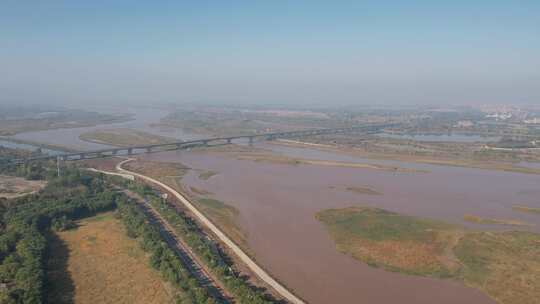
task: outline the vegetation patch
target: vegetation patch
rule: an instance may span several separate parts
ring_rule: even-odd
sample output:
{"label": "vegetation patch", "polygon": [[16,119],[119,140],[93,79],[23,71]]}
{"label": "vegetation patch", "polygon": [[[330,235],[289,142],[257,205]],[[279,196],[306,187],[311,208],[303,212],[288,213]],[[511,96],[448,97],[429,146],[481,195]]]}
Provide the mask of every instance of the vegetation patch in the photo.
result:
{"label": "vegetation patch", "polygon": [[212,195],[212,193],[211,192],[204,189],[202,189],[198,188],[191,186],[189,188],[191,192],[197,195],[203,195],[201,196],[208,195]]}
{"label": "vegetation patch", "polygon": [[119,128],[117,129],[97,130],[81,134],[79,139],[86,141],[104,144],[108,144],[118,146],[150,145],[157,144],[165,144],[179,141],[175,139],[148,133],[143,131],[125,128]]}
{"label": "vegetation patch", "polygon": [[530,213],[536,214],[540,214],[540,208],[529,207],[525,206],[515,205],[511,208],[515,211]]}
{"label": "vegetation patch", "polygon": [[223,230],[230,237],[243,247],[247,249],[245,232],[237,225],[237,219],[239,215],[239,211],[235,208],[219,200],[208,198],[196,198],[197,205],[205,215],[206,215]]}
{"label": "vegetation patch", "polygon": [[186,174],[190,168],[185,166],[182,163],[168,162],[146,161],[142,160],[138,160],[133,162],[128,162],[125,166],[127,170],[133,171],[158,179],[170,177],[178,178],[182,178]]}
{"label": "vegetation patch", "polygon": [[94,215],[99,212],[111,210],[115,205],[115,195],[102,180],[96,179],[77,170],[66,169],[60,178],[53,177],[53,169],[40,167],[39,163],[30,167],[22,167],[16,172],[30,175],[37,179],[48,177],[47,187],[37,193],[5,201],[0,209],[0,281],[3,286],[0,290],[0,303],[44,303],[47,292],[45,284],[46,273],[45,268],[47,260],[47,237],[49,230],[60,231],[73,227],[73,220]]}
{"label": "vegetation patch", "polygon": [[501,225],[518,226],[532,226],[534,225],[528,223],[516,220],[506,219],[497,219],[483,218],[478,216],[467,214],[465,215],[464,216],[464,220],[468,222],[476,223],[481,224],[497,224]]}
{"label": "vegetation patch", "polygon": [[455,253],[463,265],[460,275],[467,285],[475,287],[485,292],[500,303],[517,304],[536,304],[540,298],[540,235],[535,233],[514,231],[498,233],[483,232],[467,233],[456,246]]}
{"label": "vegetation patch", "polygon": [[125,229],[111,213],[107,213],[95,218],[90,218],[76,222],[77,228],[56,233],[49,247],[49,260],[48,279],[50,283],[49,292],[49,303],[69,303],[70,298],[76,303],[174,303],[174,290],[163,282],[158,273],[147,266],[149,259],[136,241],[127,237]]}
{"label": "vegetation patch", "polygon": [[540,296],[540,235],[528,232],[469,232],[461,228],[442,222],[402,215],[377,208],[350,207],[343,209],[330,209],[319,212],[316,216],[325,226],[336,243],[338,250],[372,266],[381,267],[388,270],[418,275],[454,278],[483,291],[499,302],[504,304],[535,303]]}
{"label": "vegetation patch", "polygon": [[293,165],[314,165],[321,166],[338,167],[362,169],[367,169],[396,172],[417,173],[428,173],[428,171],[392,166],[366,163],[348,162],[332,161],[322,160],[302,159],[268,153],[244,153],[236,156],[236,158],[240,160],[251,160],[257,162],[262,162],[278,164]]}
{"label": "vegetation patch", "polygon": [[218,174],[218,172],[214,171],[203,171],[203,172],[199,174],[199,179],[206,180],[207,180],[214,176]]}
{"label": "vegetation patch", "polygon": [[352,187],[347,187],[346,190],[351,192],[359,194],[372,195],[381,195],[383,194],[379,192],[368,187],[358,186],[350,186]]}
{"label": "vegetation patch", "polygon": [[401,215],[380,209],[370,208],[351,207],[344,209],[330,209],[317,213],[317,219],[323,222],[336,242],[338,250],[373,266],[382,267],[388,270],[416,274],[442,277],[451,275],[456,271],[457,265],[450,255],[447,256],[448,248],[459,235],[453,226],[444,223]]}

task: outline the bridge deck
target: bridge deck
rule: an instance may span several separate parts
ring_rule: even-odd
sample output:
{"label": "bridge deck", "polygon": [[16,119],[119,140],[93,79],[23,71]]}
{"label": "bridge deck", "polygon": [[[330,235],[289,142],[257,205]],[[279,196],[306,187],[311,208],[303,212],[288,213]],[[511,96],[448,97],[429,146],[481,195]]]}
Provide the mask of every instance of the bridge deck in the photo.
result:
{"label": "bridge deck", "polygon": [[165,147],[173,147],[167,150],[175,150],[184,149],[199,145],[207,145],[213,142],[223,142],[230,143],[234,140],[245,139],[252,141],[258,138],[269,140],[280,138],[303,137],[301,136],[335,134],[353,132],[357,131],[372,132],[380,131],[382,129],[396,126],[396,124],[373,124],[371,125],[365,125],[349,127],[325,129],[312,129],[295,131],[266,133],[258,134],[211,138],[160,144],[123,147],[119,147],[90,151],[72,152],[56,155],[47,155],[22,159],[11,159],[9,163],[17,164],[27,163],[33,161],[49,160],[58,158],[62,160],[79,160],[106,157],[118,155],[119,152],[125,151],[126,155],[132,155],[137,150],[143,150],[142,153],[158,152],[162,151],[151,151],[154,149]]}

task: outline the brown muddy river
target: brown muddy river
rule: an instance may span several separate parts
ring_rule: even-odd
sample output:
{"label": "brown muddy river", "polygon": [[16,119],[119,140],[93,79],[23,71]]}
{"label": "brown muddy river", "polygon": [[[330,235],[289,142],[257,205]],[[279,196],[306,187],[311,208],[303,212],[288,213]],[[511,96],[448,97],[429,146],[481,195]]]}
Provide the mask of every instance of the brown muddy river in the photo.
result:
{"label": "brown muddy river", "polygon": [[[336,251],[334,244],[323,227],[313,216],[317,211],[328,208],[339,208],[356,205],[374,206],[406,214],[440,219],[482,229],[509,229],[502,226],[492,225],[475,226],[463,222],[463,214],[468,213],[484,217],[518,219],[535,225],[531,230],[540,231],[538,215],[513,212],[511,206],[516,203],[540,208],[539,192],[540,176],[471,169],[381,161],[369,161],[373,163],[390,163],[412,168],[427,169],[431,173],[396,173],[377,170],[306,165],[296,166],[236,160],[213,154],[203,154],[183,151],[147,155],[147,159],[165,161],[180,161],[195,169],[216,171],[220,173],[206,181],[199,179],[199,172],[192,170],[184,179],[185,184],[213,192],[216,198],[223,200],[240,210],[240,225],[248,234],[248,243],[258,261],[274,275],[311,303],[495,303],[479,291],[465,287],[458,282],[402,275],[372,268]],[[353,157],[312,150],[276,146],[271,148],[287,155],[338,161],[360,161]],[[372,196],[353,193],[345,190],[346,186],[368,186],[384,194],[379,196]]]}
{"label": "brown muddy river", "polygon": [[[296,166],[236,160],[213,154],[204,154],[186,151],[151,154],[144,157],[152,160],[181,162],[195,169],[216,171],[220,173],[205,181],[198,178],[200,171],[193,170],[183,179],[186,184],[210,191],[217,197],[240,210],[239,223],[248,236],[248,244],[260,264],[302,297],[313,304],[342,303],[389,303],[414,304],[495,303],[479,291],[465,287],[458,282],[402,275],[372,268],[336,251],[334,244],[323,227],[313,216],[322,209],[364,205],[378,207],[410,215],[429,217],[465,225],[471,228],[501,230],[509,227],[494,225],[476,225],[462,222],[466,213],[488,218],[515,219],[533,224],[529,229],[540,233],[540,221],[537,215],[515,212],[510,208],[515,204],[540,207],[540,176],[494,171],[364,159],[335,153],[265,144],[257,145],[288,156],[311,159],[382,164],[427,170],[431,173],[399,173],[366,169],[305,165]],[[85,131],[118,127],[129,127],[161,135],[185,139],[192,137],[179,131],[161,130],[149,127],[149,123],[158,122],[165,112],[133,109],[135,121],[85,128],[63,129],[17,134],[17,138],[68,146],[80,150],[99,148],[104,146],[80,141],[78,136]],[[344,190],[349,186],[369,187],[384,194],[379,196],[361,195]]]}

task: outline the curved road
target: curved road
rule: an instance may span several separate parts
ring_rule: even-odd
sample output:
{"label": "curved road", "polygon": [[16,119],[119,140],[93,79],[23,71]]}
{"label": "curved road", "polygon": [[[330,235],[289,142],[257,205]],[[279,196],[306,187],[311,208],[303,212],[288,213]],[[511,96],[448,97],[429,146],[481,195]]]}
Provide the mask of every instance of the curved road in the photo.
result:
{"label": "curved road", "polygon": [[205,225],[248,266],[251,271],[280,294],[285,299],[294,304],[306,304],[303,300],[293,294],[285,287],[273,278],[253,260],[223,232],[216,226],[204,215],[186,198],[174,189],[159,181],[150,177],[124,169],[121,165],[134,160],[132,159],[128,159],[117,164],[116,169],[121,172],[126,174],[135,176],[159,186],[171,193],[189,209],[198,219],[201,222]]}

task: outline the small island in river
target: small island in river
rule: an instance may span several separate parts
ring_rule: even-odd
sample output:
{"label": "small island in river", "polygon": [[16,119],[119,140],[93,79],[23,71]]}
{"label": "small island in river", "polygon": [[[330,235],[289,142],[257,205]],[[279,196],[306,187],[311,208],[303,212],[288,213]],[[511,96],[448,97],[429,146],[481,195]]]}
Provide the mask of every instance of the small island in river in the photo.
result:
{"label": "small island in river", "polygon": [[506,304],[534,304],[540,297],[540,234],[521,231],[493,232],[478,232],[468,231],[460,227],[443,222],[403,215],[377,208],[351,207],[342,209],[329,209],[321,211],[315,216],[323,223],[335,242],[338,250],[372,266],[392,271],[409,274],[460,280],[467,285],[481,290],[499,302]]}

